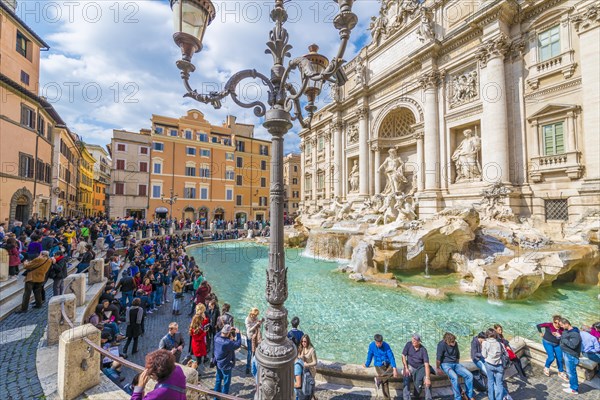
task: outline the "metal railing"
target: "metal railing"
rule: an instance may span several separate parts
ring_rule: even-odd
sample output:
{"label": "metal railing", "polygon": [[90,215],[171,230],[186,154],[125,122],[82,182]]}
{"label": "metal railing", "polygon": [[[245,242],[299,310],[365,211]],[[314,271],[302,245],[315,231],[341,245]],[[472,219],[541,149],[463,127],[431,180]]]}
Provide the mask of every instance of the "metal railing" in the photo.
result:
{"label": "metal railing", "polygon": [[[118,362],[123,366],[134,370],[138,372],[142,372],[146,369],[141,366],[109,352],[87,338],[83,338],[84,342],[91,348],[98,352],[103,356]],[[227,394],[220,393],[204,387],[197,385],[186,383],[186,388],[200,393],[205,398],[209,397],[227,400],[243,400],[242,398]],[[76,327],[67,315],[64,306],[64,301],[61,304],[61,309],[62,319],[72,328]]]}

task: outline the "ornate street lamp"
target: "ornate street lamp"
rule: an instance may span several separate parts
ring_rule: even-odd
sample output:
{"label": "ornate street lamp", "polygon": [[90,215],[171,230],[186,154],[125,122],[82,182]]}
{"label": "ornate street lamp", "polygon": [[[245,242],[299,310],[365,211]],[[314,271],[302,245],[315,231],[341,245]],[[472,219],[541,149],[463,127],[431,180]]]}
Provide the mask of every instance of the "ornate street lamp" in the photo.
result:
{"label": "ornate street lamp", "polygon": [[[337,55],[330,60],[317,53],[319,47],[311,44],[308,54],[288,60],[287,68],[284,63],[292,47],[288,42],[289,36],[283,24],[289,19],[282,0],[276,0],[270,16],[275,25],[270,33],[266,53],[272,55],[273,61],[269,77],[252,69],[243,70],[232,75],[222,90],[203,94],[192,89],[189,83],[190,74],[196,70],[192,62],[193,54],[201,51],[203,38],[206,28],[215,17],[215,8],[210,0],[170,0],[175,24],[174,42],[181,48],[182,58],[176,63],[187,92],[184,96],[221,108],[221,100],[229,96],[240,107],[253,108],[255,116],[264,117],[263,125],[272,136],[272,162],[270,196],[271,232],[266,287],[266,300],[270,304],[266,312],[265,338],[256,350],[259,384],[255,399],[262,400],[282,399],[288,400],[293,398],[293,367],[297,352],[295,346],[287,337],[287,311],[284,305],[288,292],[283,236],[283,213],[284,193],[283,170],[283,137],[292,126],[292,122],[297,120],[302,127],[309,127],[316,108],[315,101],[325,82],[343,86],[347,79],[341,68],[344,62],[343,57],[352,29],[357,25],[357,17],[352,11],[353,0],[332,0],[339,4],[339,13],[333,20],[334,27],[339,30],[340,44]],[[260,101],[246,103],[239,99],[235,90],[241,81],[248,78],[260,80],[268,92],[267,105]],[[301,83],[298,90],[288,81],[292,71],[299,71]],[[300,98],[305,95],[307,118],[303,117]]]}
{"label": "ornate street lamp", "polygon": [[174,192],[172,188],[170,190],[170,196],[167,198],[165,198],[164,194],[161,194],[161,202],[165,203],[170,205],[170,213],[169,217],[171,220],[171,224],[172,222],[172,209],[173,205],[178,199],[178,195],[174,194]]}

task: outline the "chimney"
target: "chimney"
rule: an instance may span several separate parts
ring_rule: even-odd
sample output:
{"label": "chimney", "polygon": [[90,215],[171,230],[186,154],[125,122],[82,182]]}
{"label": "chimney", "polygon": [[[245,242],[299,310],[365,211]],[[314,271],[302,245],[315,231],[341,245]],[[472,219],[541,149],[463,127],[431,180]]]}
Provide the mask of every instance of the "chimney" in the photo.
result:
{"label": "chimney", "polygon": [[227,127],[232,129],[235,125],[236,121],[236,117],[231,115],[228,115],[226,118],[226,125]]}

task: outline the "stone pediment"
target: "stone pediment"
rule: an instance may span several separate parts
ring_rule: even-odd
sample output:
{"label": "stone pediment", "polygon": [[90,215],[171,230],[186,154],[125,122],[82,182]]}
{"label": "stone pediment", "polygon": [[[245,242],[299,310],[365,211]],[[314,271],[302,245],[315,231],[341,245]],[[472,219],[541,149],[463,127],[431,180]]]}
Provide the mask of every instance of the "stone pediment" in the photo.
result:
{"label": "stone pediment", "polygon": [[545,117],[557,114],[562,114],[566,113],[570,111],[575,111],[581,108],[577,105],[567,104],[548,104],[539,110],[528,117],[528,120],[531,122],[542,117]]}

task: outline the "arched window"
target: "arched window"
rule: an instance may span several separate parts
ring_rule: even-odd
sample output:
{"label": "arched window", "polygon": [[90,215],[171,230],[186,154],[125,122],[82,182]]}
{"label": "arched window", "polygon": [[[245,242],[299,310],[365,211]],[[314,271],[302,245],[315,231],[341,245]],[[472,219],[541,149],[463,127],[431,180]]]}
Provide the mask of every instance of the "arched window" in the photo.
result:
{"label": "arched window", "polygon": [[378,137],[383,138],[395,138],[407,136],[413,133],[412,125],[416,124],[416,120],[412,112],[406,108],[400,108],[392,111],[385,117],[379,129]]}

